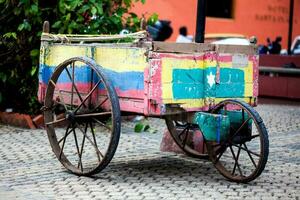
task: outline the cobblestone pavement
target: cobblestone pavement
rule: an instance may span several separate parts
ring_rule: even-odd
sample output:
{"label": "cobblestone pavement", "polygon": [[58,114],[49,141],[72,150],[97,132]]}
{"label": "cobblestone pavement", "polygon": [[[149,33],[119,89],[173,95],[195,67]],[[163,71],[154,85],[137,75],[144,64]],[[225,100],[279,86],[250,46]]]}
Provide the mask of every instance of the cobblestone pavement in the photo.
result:
{"label": "cobblestone pavement", "polygon": [[159,119],[151,119],[151,125],[159,129],[157,134],[145,133],[138,134],[133,132],[133,123],[123,123],[121,139],[116,153],[110,165],[101,172],[92,178],[76,176],[67,172],[57,160],[51,150],[44,130],[28,130],[0,125],[0,199],[122,199],[300,199],[300,105],[261,104],[257,109],[264,120],[269,131],[270,145],[270,151],[269,160],[265,170],[261,176],[248,184],[240,184],[229,182],[219,174],[209,161],[190,158],[184,155],[177,155],[173,153],[165,153],[158,151],[163,131],[165,127],[164,122]]}

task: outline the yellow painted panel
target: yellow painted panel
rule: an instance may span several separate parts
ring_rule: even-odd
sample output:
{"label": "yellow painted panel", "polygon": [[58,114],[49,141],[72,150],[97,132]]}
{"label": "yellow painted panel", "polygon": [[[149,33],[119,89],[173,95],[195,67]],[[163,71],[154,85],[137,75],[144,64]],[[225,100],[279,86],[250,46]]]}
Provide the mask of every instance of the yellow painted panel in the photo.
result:
{"label": "yellow painted panel", "polygon": [[180,59],[177,58],[162,58],[162,62],[161,66],[162,70],[162,98],[165,99],[173,99],[173,93],[172,84],[163,84],[166,83],[171,83],[172,81],[172,75],[173,69],[202,69],[204,68],[204,64],[203,60]]}
{"label": "yellow painted panel", "polygon": [[162,71],[162,82],[165,83],[171,83],[172,81],[172,73],[173,69],[202,69],[204,68],[204,64],[203,60],[182,59],[176,58],[162,58],[162,65],[161,63]]}
{"label": "yellow painted panel", "polygon": [[205,68],[214,67],[218,66],[216,65],[219,64],[220,68],[231,68],[232,66],[232,62],[218,62],[217,64],[216,60],[207,59],[206,58],[204,62]]}
{"label": "yellow painted panel", "polygon": [[[229,98],[206,98],[202,99],[182,99],[178,100],[170,99],[164,99],[164,104],[179,104],[181,108],[188,109],[199,108],[210,105],[209,104],[209,102],[212,102],[212,105],[215,105],[227,99],[231,99]],[[242,98],[233,98],[235,99],[243,101],[247,103],[250,103],[250,99],[249,97],[246,97]],[[252,102],[253,104],[253,100],[252,98]]]}
{"label": "yellow painted panel", "polygon": [[[45,57],[44,55],[45,62],[44,64],[48,65],[50,67],[55,67],[66,60],[72,57],[81,56],[86,56],[91,57],[91,49],[90,47],[78,46],[58,45],[50,45],[45,47],[44,51]],[[80,65],[79,61],[76,65]]]}
{"label": "yellow painted panel", "polygon": [[148,66],[145,54],[146,50],[141,48],[133,48],[111,47],[96,47],[95,52],[95,59],[98,64],[105,68],[113,70],[113,71],[122,72],[134,71],[143,72],[146,66],[147,67]]}
{"label": "yellow painted panel", "polygon": [[197,108],[205,106],[204,101],[204,99],[177,99],[179,100],[171,99],[164,99],[163,103],[166,104],[180,104],[180,107],[185,108]]}
{"label": "yellow painted panel", "polygon": [[[145,54],[146,49],[138,48],[121,47],[103,46],[89,46],[67,45],[64,44],[60,45],[52,45],[46,46],[41,53],[44,53],[44,64],[55,67],[67,59],[72,57],[81,56],[86,56],[95,59],[98,64],[105,68],[110,69],[117,72],[121,72],[136,71],[143,72],[146,66],[148,66]],[[79,61],[76,65],[80,66]]]}

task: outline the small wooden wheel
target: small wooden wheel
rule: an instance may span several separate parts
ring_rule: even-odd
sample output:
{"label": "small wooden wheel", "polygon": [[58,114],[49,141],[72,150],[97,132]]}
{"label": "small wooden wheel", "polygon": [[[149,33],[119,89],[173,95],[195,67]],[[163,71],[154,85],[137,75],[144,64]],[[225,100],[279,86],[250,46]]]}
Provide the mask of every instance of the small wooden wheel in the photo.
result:
{"label": "small wooden wheel", "polygon": [[120,128],[121,124],[119,103],[117,95],[110,81],[106,76],[102,68],[91,59],[86,57],[75,57],[65,61],[57,66],[49,81],[46,93],[44,105],[44,114],[45,126],[52,149],[58,159],[65,168],[78,175],[92,175],[100,171],[106,167],[111,160],[116,150],[120,135]]}
{"label": "small wooden wheel", "polygon": [[[268,158],[269,148],[268,133],[262,120],[258,113],[250,106],[244,102],[236,100],[224,100],[214,107],[210,113],[227,115],[230,119],[230,129],[229,136],[223,141],[218,142],[207,141],[207,147],[210,158],[220,173],[227,178],[232,181],[245,183],[253,180],[261,174],[265,167]],[[235,120],[234,118],[243,120]]]}
{"label": "small wooden wheel", "polygon": [[168,116],[170,117],[166,117],[166,124],[171,135],[175,142],[181,150],[185,152],[187,155],[198,158],[208,158],[208,154],[206,153],[206,149],[205,142],[202,140],[203,141],[198,141],[198,145],[195,144],[194,138],[196,137],[201,139],[203,139],[203,135],[199,129],[196,125],[185,122],[181,122],[173,120],[172,121],[172,116]]}

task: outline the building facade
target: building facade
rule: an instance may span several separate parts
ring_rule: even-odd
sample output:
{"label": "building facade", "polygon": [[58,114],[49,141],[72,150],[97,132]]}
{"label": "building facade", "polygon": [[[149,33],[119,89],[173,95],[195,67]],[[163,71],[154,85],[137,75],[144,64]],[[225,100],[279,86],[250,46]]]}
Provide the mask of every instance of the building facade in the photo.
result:
{"label": "building facade", "polygon": [[[207,0],[206,33],[229,33],[242,34],[247,37],[256,36],[259,44],[265,44],[268,37],[273,41],[278,36],[282,36],[282,44],[283,48],[287,48],[288,38],[289,16],[290,11],[289,6],[290,0],[266,0],[262,1],[252,0]],[[147,0],[145,4],[137,3],[134,5],[133,11],[140,15],[145,14],[146,16],[154,12],[158,14],[160,19],[170,20],[173,28],[173,34],[169,40],[174,42],[178,34],[179,27],[186,26],[189,34],[194,35],[196,23],[197,0]],[[294,0],[293,38],[300,34],[300,0]]]}

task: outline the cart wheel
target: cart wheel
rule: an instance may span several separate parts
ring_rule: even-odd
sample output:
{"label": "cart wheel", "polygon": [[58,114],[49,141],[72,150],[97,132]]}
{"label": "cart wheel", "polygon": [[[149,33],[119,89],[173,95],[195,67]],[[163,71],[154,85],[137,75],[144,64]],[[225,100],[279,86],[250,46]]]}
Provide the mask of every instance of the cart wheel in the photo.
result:
{"label": "cart wheel", "polygon": [[237,121],[231,120],[230,125],[230,132],[228,138],[218,143],[214,142],[206,142],[209,156],[215,166],[222,175],[232,181],[246,183],[255,179],[261,174],[265,167],[268,158],[269,148],[268,133],[262,120],[258,113],[250,106],[244,102],[236,100],[224,100],[214,107],[211,111],[211,113],[217,113],[229,116],[232,112],[238,113],[242,119]]}
{"label": "cart wheel", "polygon": [[193,138],[194,134],[199,134],[200,139],[204,137],[198,127],[192,124],[185,122],[181,122],[172,120],[172,117],[166,117],[166,124],[171,136],[179,147],[182,150],[188,155],[197,158],[208,158],[208,154],[206,152],[206,146],[204,141],[198,141],[202,143],[202,145],[200,145],[200,149],[194,145]]}
{"label": "cart wheel", "polygon": [[44,114],[45,126],[52,149],[58,159],[64,167],[75,174],[88,176],[97,173],[106,167],[111,160],[116,150],[120,135],[120,128],[121,124],[119,103],[117,95],[110,81],[106,76],[102,68],[91,59],[86,57],[75,57],[65,61],[58,66],[53,73],[49,81],[45,98]]}

